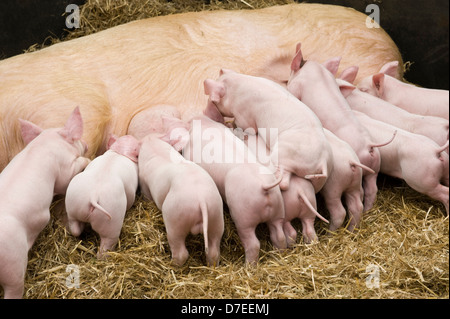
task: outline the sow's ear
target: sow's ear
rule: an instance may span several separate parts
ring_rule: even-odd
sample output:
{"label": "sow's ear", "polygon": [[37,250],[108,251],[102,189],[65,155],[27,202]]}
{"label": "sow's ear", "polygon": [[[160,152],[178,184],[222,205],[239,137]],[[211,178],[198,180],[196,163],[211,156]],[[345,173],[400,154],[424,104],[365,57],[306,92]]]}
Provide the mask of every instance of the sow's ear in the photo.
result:
{"label": "sow's ear", "polygon": [[28,144],[44,130],[31,122],[27,121],[28,120],[19,119],[21,130],[22,139],[26,145]]}
{"label": "sow's ear", "polygon": [[58,132],[67,142],[72,143],[77,140],[80,140],[82,136],[83,132],[83,123],[80,111],[78,105],[73,111],[69,117],[64,127]]}

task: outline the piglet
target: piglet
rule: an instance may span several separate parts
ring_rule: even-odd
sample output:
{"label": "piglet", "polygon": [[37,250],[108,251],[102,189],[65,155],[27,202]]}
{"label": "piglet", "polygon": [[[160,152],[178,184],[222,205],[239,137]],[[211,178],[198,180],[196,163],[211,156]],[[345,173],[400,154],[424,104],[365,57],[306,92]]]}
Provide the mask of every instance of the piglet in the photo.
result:
{"label": "piglet", "polygon": [[204,83],[205,92],[209,97],[205,114],[215,120],[223,122],[223,116],[234,117],[234,124],[243,130],[251,130],[256,133],[264,129],[269,132],[273,129],[277,130],[276,139],[272,140],[273,134],[258,134],[265,142],[271,153],[271,160],[284,175],[280,186],[283,191],[289,187],[289,178],[293,174],[311,181],[316,191],[320,190],[324,184],[332,161],[331,156],[331,151],[323,132],[322,124],[315,114],[305,105],[291,94],[283,87],[268,79],[241,74],[230,70],[222,69],[218,80],[206,79]]}
{"label": "piglet", "polygon": [[412,113],[422,115],[441,117],[449,121],[449,91],[436,89],[424,88],[398,80],[396,77],[398,66],[398,61],[393,61],[386,64],[380,69],[379,73],[367,77],[361,80],[357,85],[360,90],[380,98],[400,108]]}
{"label": "piglet", "polygon": [[349,144],[339,138],[329,130],[324,129],[325,134],[333,152],[333,170],[330,175],[321,191],[323,197],[331,218],[330,229],[333,231],[341,227],[346,215],[346,211],[342,202],[342,197],[344,197],[350,220],[347,228],[351,231],[359,224],[363,211],[363,202],[364,192],[362,186],[363,170],[374,175],[374,171],[365,165],[361,164],[356,154]]}
{"label": "piglet", "polygon": [[440,146],[427,137],[409,132],[395,127],[389,124],[373,119],[362,113],[355,111],[354,112],[358,119],[371,133],[374,138],[379,141],[389,137],[395,131],[397,131],[397,135],[393,142],[380,149],[381,157],[381,172],[394,177],[403,179],[409,186],[417,191],[443,203],[448,216],[449,208],[449,157],[445,150],[449,144],[448,140],[445,145]]}
{"label": "piglet", "polygon": [[374,143],[369,131],[362,125],[352,113],[351,109],[344,97],[340,91],[334,76],[338,69],[340,62],[340,58],[333,58],[326,61],[323,65],[311,60],[305,61],[302,54],[300,42],[296,47],[297,52],[291,64],[291,76],[287,85],[287,89],[295,96],[302,101],[318,116],[324,127],[349,144],[356,153],[361,163],[370,168],[373,173],[365,170],[363,179],[364,197],[364,209],[369,210],[373,205],[376,199],[377,189],[376,181],[380,166],[380,156],[378,148],[390,142],[392,138],[382,143]]}
{"label": "piglet", "polygon": [[68,187],[65,200],[65,204],[68,220],[67,226],[73,236],[78,236],[82,233],[85,223],[90,223],[93,230],[99,234],[101,240],[97,255],[99,259],[103,258],[106,251],[114,249],[120,235],[126,211],[131,207],[135,199],[135,195],[138,185],[138,168],[137,164],[140,145],[139,141],[131,135],[126,135],[119,138],[111,136],[108,143],[108,150],[102,155],[97,157],[88,165],[84,171],[73,178]]}
{"label": "piglet", "polygon": [[78,106],[71,114],[63,128],[42,129],[30,122],[24,120],[20,120],[22,136],[26,146],[21,152],[17,154],[0,175],[0,284],[3,288],[5,298],[22,298],[24,287],[24,281],[28,259],[28,252],[39,234],[45,227],[50,219],[50,207],[54,194],[64,194],[71,179],[86,167],[90,160],[83,156],[87,149],[87,145],[81,141],[83,130],[83,123]]}
{"label": "piglet", "polygon": [[[261,223],[266,223],[269,229],[271,241],[278,250],[287,248],[286,240],[283,230],[284,212],[283,201],[279,186],[281,178],[276,178],[271,170],[258,162],[242,141],[231,132],[227,127],[205,116],[191,118],[189,130],[177,130],[172,124],[172,131],[169,141],[183,150],[184,157],[197,163],[207,171],[213,179],[223,199],[226,203],[245,251],[245,260],[247,264],[253,265],[257,263],[259,255],[260,243],[255,233],[257,225]],[[183,143],[178,142],[182,139]]]}
{"label": "piglet", "polygon": [[341,90],[352,110],[357,110],[373,118],[387,123],[410,132],[423,135],[428,137],[434,141],[439,145],[445,144],[449,137],[449,121],[443,118],[434,116],[425,116],[411,113],[396,106],[388,102],[369,94],[358,89],[351,84],[341,79],[336,79],[341,89]]}
{"label": "piglet", "polygon": [[184,264],[188,257],[185,240],[189,233],[196,234],[203,232],[207,264],[211,266],[218,265],[220,257],[220,243],[224,230],[223,207],[223,201],[213,180],[206,171],[194,163],[185,159],[172,146],[161,139],[164,135],[157,133],[152,133],[143,138],[139,159],[139,182],[141,191],[149,200],[153,200],[162,213],[168,240],[174,263],[180,266]]}
{"label": "piglet", "polygon": [[[297,232],[290,222],[297,218],[302,222],[302,234],[305,243],[310,243],[318,239],[317,235],[315,231],[314,224],[316,217],[327,223],[330,222],[317,212],[317,205],[314,186],[307,180],[292,174],[290,181],[289,189],[281,191],[283,199],[285,214],[285,218],[283,226],[283,230],[285,234],[288,247],[292,247],[296,242],[297,236]],[[240,137],[248,147],[256,156],[259,162],[273,171],[275,170],[270,161],[270,152],[263,140],[257,135],[248,134],[235,134]],[[238,133],[241,131],[237,130]]]}

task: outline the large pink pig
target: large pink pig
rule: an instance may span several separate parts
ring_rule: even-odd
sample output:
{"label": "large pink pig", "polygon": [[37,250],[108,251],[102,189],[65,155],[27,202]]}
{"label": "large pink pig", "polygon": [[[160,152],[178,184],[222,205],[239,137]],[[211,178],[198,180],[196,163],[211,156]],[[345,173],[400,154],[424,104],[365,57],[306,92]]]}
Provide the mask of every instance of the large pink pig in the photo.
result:
{"label": "large pink pig", "polygon": [[[353,9],[340,6],[305,3],[293,3],[288,5],[271,7],[257,10],[214,11],[192,12],[163,16],[135,21],[76,39],[55,44],[40,51],[18,55],[0,62],[0,171],[23,147],[16,122],[19,117],[28,119],[44,127],[58,127],[64,123],[66,115],[77,105],[81,105],[85,124],[85,139],[89,146],[89,156],[102,154],[106,149],[107,138],[111,133],[120,136],[127,134],[128,125],[134,117],[157,105],[166,104],[176,105],[183,119],[189,119],[194,114],[201,114],[207,99],[202,92],[203,80],[215,76],[220,66],[255,76],[264,76],[280,83],[288,81],[290,71],[289,66],[294,54],[293,49],[298,39],[303,39],[308,56],[322,62],[334,52],[341,52],[344,58],[341,64],[343,68],[356,64],[360,66],[359,78],[373,74],[386,62],[402,58],[395,44],[382,28],[367,28],[365,22],[368,16]],[[402,77],[402,69],[397,76]],[[353,32],[340,32],[345,29]]]}
{"label": "large pink pig", "polygon": [[99,234],[101,240],[97,256],[101,259],[106,251],[114,249],[120,235],[126,211],[131,207],[134,202],[138,184],[138,168],[137,164],[140,145],[139,141],[131,135],[126,135],[119,138],[111,136],[108,145],[109,150],[96,158],[86,167],[84,171],[73,178],[68,187],[65,200],[65,205],[68,217],[68,227],[73,236],[79,236],[83,230],[85,223],[90,223],[93,230]]}
{"label": "large pink pig", "polygon": [[364,78],[356,84],[360,90],[380,98],[401,108],[412,113],[417,114],[431,116],[437,116],[449,120],[449,90],[432,89],[419,87],[412,84],[406,83],[397,79],[399,61],[393,61],[386,64],[380,69],[379,73]]}
{"label": "large pink pig", "polygon": [[330,230],[334,231],[342,225],[346,215],[346,211],[342,203],[342,197],[344,197],[348,213],[350,220],[347,228],[351,231],[359,224],[363,211],[363,202],[364,192],[362,186],[363,170],[373,174],[373,170],[361,164],[355,152],[349,144],[339,138],[329,130],[323,129],[333,151],[333,169],[321,192],[330,215],[331,222],[330,225]]}
{"label": "large pink pig", "polygon": [[[170,138],[171,142],[176,144],[182,137],[185,143],[178,144],[185,157],[197,163],[209,173],[216,184],[223,199],[227,204],[245,252],[245,261],[249,264],[257,264],[259,253],[260,243],[255,233],[257,225],[261,223],[266,223],[269,229],[271,241],[277,249],[283,249],[287,247],[286,240],[283,230],[284,212],[283,201],[279,186],[280,178],[276,179],[271,170],[258,162],[251,151],[246,147],[244,143],[222,124],[214,121],[205,116],[191,118],[189,131],[181,132],[176,130],[173,125]],[[183,138],[188,135],[188,140]]]}
{"label": "large pink pig", "polygon": [[[302,234],[305,243],[310,243],[318,239],[315,231],[314,224],[316,217],[327,223],[330,223],[317,212],[317,206],[314,186],[307,180],[292,174],[290,184],[288,189],[281,192],[283,198],[285,214],[285,219],[283,228],[289,248],[296,243],[297,232],[290,222],[297,218],[301,220],[302,226]],[[258,135],[247,134],[243,133],[241,138],[248,147],[256,156],[258,161],[262,164],[268,166],[270,170],[275,171],[270,160],[270,152],[263,139],[258,137]]]}
{"label": "large pink pig", "polygon": [[440,117],[414,114],[400,108],[388,102],[358,89],[348,82],[341,79],[336,79],[342,91],[349,90],[349,92],[343,92],[346,99],[352,110],[357,110],[373,118],[387,123],[410,132],[423,135],[428,137],[434,141],[439,145],[445,144],[449,137],[449,121]]}
{"label": "large pink pig", "polygon": [[397,131],[397,135],[392,143],[380,149],[381,157],[381,172],[391,176],[403,179],[411,187],[417,191],[443,203],[448,216],[449,208],[449,155],[443,151],[449,146],[448,140],[445,145],[440,146],[427,137],[409,132],[395,127],[389,124],[373,119],[362,113],[354,111],[359,121],[369,130],[376,141],[381,141],[389,137],[395,131]]}
{"label": "large pink pig", "polygon": [[288,90],[312,109],[321,121],[324,127],[346,142],[353,148],[362,164],[372,169],[374,173],[365,171],[363,179],[364,197],[364,206],[365,210],[371,209],[376,199],[377,187],[376,181],[378,172],[380,167],[380,156],[378,148],[387,143],[393,138],[381,144],[374,143],[369,131],[362,125],[358,121],[352,113],[351,109],[344,97],[341,93],[334,77],[338,69],[340,58],[333,58],[326,61],[323,65],[311,60],[304,61],[300,43],[297,43],[297,53],[291,64],[292,74],[287,86]]}
{"label": "large pink pig", "polygon": [[27,145],[9,164],[0,174],[0,284],[3,288],[5,298],[21,298],[24,290],[24,281],[28,258],[28,252],[39,234],[45,227],[50,219],[49,207],[55,194],[64,194],[71,179],[86,167],[90,160],[82,156],[86,151],[86,144],[80,140],[83,132],[83,122],[78,108],[76,108],[69,117],[64,127],[59,129],[47,129],[43,130],[34,124],[25,120],[20,121],[23,140]]}
{"label": "large pink pig", "polygon": [[211,266],[218,265],[220,257],[220,242],[224,231],[223,208],[223,201],[213,180],[206,171],[196,164],[183,158],[172,146],[161,139],[162,135],[158,133],[152,133],[143,138],[139,159],[139,184],[142,192],[148,199],[153,200],[162,213],[173,260],[179,266],[183,265],[187,259],[189,254],[186,248],[185,239],[189,233],[196,234],[203,232],[207,264]]}
{"label": "large pink pig", "polygon": [[208,79],[204,81],[205,93],[210,96],[204,113],[216,120],[223,122],[223,116],[234,117],[234,123],[238,128],[259,132],[265,128],[267,133],[274,129],[278,132],[275,141],[271,140],[273,136],[257,133],[265,142],[271,153],[271,161],[284,176],[280,188],[285,191],[289,186],[289,179],[292,174],[311,180],[316,191],[320,190],[326,181],[332,160],[331,151],[324,134],[322,125],[317,117],[310,109],[281,86],[274,82],[267,79],[242,74],[229,70],[221,70],[219,78],[215,80]]}

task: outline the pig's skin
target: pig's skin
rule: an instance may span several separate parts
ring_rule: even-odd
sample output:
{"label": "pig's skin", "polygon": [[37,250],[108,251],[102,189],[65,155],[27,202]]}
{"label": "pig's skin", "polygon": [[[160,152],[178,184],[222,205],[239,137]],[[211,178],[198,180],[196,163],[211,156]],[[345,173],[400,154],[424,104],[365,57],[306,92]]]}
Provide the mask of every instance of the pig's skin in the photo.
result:
{"label": "pig's skin", "polygon": [[337,72],[337,68],[340,62],[340,58],[333,58],[326,61],[323,65],[312,60],[304,61],[300,43],[297,43],[297,53],[293,60],[291,65],[292,71],[287,87],[290,92],[310,107],[320,119],[324,128],[328,129],[338,137],[348,143],[356,153],[361,163],[371,169],[374,173],[364,171],[363,183],[364,193],[364,209],[369,210],[373,205],[376,199],[377,187],[376,181],[380,166],[380,156],[378,146],[373,142],[369,132],[364,126],[359,123],[341,92],[334,76]]}
{"label": "pig's skin", "polygon": [[[223,153],[234,152],[234,161],[227,162],[219,160],[208,162],[202,159],[198,164],[206,170],[214,180],[223,199],[227,204],[232,218],[245,251],[245,260],[247,264],[256,264],[259,256],[260,243],[255,233],[257,225],[264,222],[269,226],[270,237],[273,244],[277,249],[283,249],[287,247],[286,240],[283,230],[284,213],[283,200],[278,184],[280,180],[277,181],[269,169],[258,163],[242,141],[238,138],[225,126],[212,120],[205,116],[191,118],[190,125],[189,141],[179,147],[183,147],[183,154],[187,159],[194,160],[196,156],[196,150],[203,151],[203,147],[213,142],[223,148]],[[216,134],[217,139],[212,141],[202,133],[212,129]],[[196,132],[193,128],[196,124],[195,120],[201,123],[201,132]],[[269,185],[274,187],[265,187]]]}
{"label": "pig's skin", "polygon": [[396,78],[398,61],[393,61],[386,64],[380,69],[379,73],[363,78],[358,84],[358,88],[362,91],[382,99],[394,105],[411,113],[428,116],[437,116],[449,120],[449,91],[436,89],[424,88],[400,81]]}
{"label": "pig's skin", "polygon": [[90,161],[86,158],[82,157],[87,149],[80,140],[82,133],[82,121],[78,108],[72,114],[63,129],[45,129],[41,134],[39,128],[28,122],[22,122],[23,131],[29,131],[24,134],[40,134],[36,137],[24,136],[24,140],[30,141],[24,150],[18,154],[2,172],[0,178],[0,285],[4,288],[4,298],[22,298],[24,286],[24,281],[28,258],[28,252],[39,234],[45,227],[50,219],[49,207],[55,194],[64,194],[69,183],[73,176],[83,170]]}
{"label": "pig's skin", "polygon": [[[214,77],[221,66],[252,75],[267,77],[281,83],[287,81],[290,71],[289,66],[294,54],[293,47],[302,38],[306,56],[321,62],[337,52],[344,57],[340,65],[344,68],[354,64],[360,66],[359,78],[376,73],[385,62],[402,59],[399,51],[389,36],[380,28],[366,28],[365,21],[367,16],[352,9],[344,7],[304,3],[273,7],[260,10],[198,12],[165,16],[136,21],[77,39],[56,44],[36,52],[19,55],[0,62],[0,167],[0,171],[23,148],[19,128],[16,124],[19,117],[29,120],[44,128],[61,126],[67,116],[76,105],[80,105],[85,122],[84,138],[89,146],[88,156],[103,154],[109,134],[124,135],[133,116],[144,110],[163,103],[177,105],[183,118],[188,119],[193,114],[200,114],[206,102],[202,87],[204,79]],[[345,29],[353,32],[340,32]]]}
{"label": "pig's skin", "polygon": [[370,171],[370,169],[361,165],[357,156],[352,148],[345,142],[328,130],[324,129],[326,137],[330,144],[333,152],[333,170],[330,175],[321,191],[322,196],[324,197],[325,203],[330,214],[331,223],[329,229],[333,231],[341,227],[346,215],[346,211],[342,203],[342,197],[344,197],[350,220],[348,228],[351,232],[355,227],[359,225],[363,210],[363,201],[364,192],[362,186],[363,169]]}
{"label": "pig's skin", "polygon": [[381,158],[381,165],[380,172],[384,173],[391,176],[403,179],[413,189],[443,203],[446,209],[447,215],[449,211],[449,157],[445,150],[448,146],[448,140],[445,145],[440,146],[430,139],[424,136],[405,131],[383,122],[375,120],[360,112],[354,111],[359,121],[369,129],[376,140],[379,141],[391,135],[393,131],[397,130],[397,135],[392,143],[380,148]]}
{"label": "pig's skin", "polygon": [[322,125],[316,115],[305,105],[284,88],[268,79],[241,74],[228,70],[221,70],[219,78],[215,80],[205,79],[205,92],[209,97],[205,114],[210,115],[220,121],[222,116],[234,117],[234,122],[236,126],[244,130],[252,129],[254,133],[263,129],[270,130],[277,129],[276,143],[263,134],[259,135],[264,140],[271,153],[271,161],[284,175],[280,187],[284,191],[289,187],[289,179],[292,174],[309,179],[313,184],[316,192],[322,188],[332,164],[331,151],[324,134]]}
{"label": "pig's skin", "polygon": [[101,240],[99,249],[97,254],[98,258],[103,258],[105,252],[114,249],[120,235],[126,211],[133,205],[138,184],[138,168],[137,163],[140,144],[134,137],[127,135],[117,139],[103,155],[96,158],[87,166],[83,172],[75,176],[68,186],[65,201],[65,205],[68,218],[68,227],[73,236],[79,236],[83,230],[85,223],[90,223],[93,230],[99,234]]}
{"label": "pig's skin", "polygon": [[352,110],[360,111],[374,119],[382,121],[410,132],[423,135],[428,137],[434,141],[439,145],[445,144],[449,137],[449,122],[443,118],[435,116],[428,116],[411,113],[390,103],[358,89],[347,82],[337,79],[337,81],[340,86],[341,90],[351,90],[349,94],[344,94]]}
{"label": "pig's skin", "polygon": [[200,167],[194,163],[186,160],[169,144],[160,139],[161,133],[152,133],[143,138],[139,159],[139,183],[143,194],[149,199],[153,200],[162,213],[173,260],[177,265],[183,265],[189,256],[185,243],[186,236],[190,233],[194,234],[203,233],[205,242],[206,259],[208,265],[218,265],[220,257],[220,242],[224,231],[223,208],[222,199],[212,178]]}

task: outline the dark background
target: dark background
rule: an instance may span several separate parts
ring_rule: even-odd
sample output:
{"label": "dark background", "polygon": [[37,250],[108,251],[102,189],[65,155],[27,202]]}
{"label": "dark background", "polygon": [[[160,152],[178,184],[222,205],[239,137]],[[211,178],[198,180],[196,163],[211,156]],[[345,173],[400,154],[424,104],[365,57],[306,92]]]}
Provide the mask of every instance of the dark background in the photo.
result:
{"label": "dark background", "polygon": [[[368,4],[377,4],[380,9],[380,24],[393,39],[398,46],[405,62],[410,61],[414,63],[404,77],[409,81],[427,87],[448,89],[449,85],[448,57],[449,43],[449,0],[443,0],[320,0],[307,2],[315,2],[348,6],[364,13]],[[59,38],[67,33],[63,14],[67,5],[71,3],[80,5],[85,2],[82,0],[0,0],[0,60],[18,54],[35,44],[51,43],[46,39],[50,36]]]}

